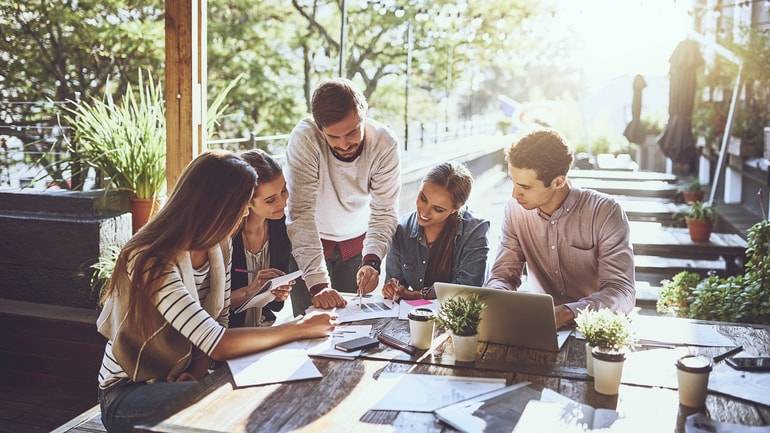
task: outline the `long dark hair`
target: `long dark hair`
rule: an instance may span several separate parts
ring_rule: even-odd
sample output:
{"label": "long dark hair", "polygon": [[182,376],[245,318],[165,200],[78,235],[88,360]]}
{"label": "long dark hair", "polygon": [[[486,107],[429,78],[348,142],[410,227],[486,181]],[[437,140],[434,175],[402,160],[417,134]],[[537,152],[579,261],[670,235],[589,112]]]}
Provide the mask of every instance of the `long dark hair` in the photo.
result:
{"label": "long dark hair", "polygon": [[273,180],[283,173],[281,166],[277,161],[261,149],[254,149],[238,154],[241,158],[254,168],[257,173],[259,183],[269,182]]}
{"label": "long dark hair", "polygon": [[442,187],[448,191],[451,197],[454,209],[458,210],[455,214],[448,217],[442,230],[438,237],[433,243],[429,251],[428,260],[424,282],[425,287],[431,286],[436,282],[451,282],[453,268],[454,242],[462,215],[460,209],[468,199],[472,188],[473,178],[470,172],[463,164],[456,162],[446,162],[434,166],[423,179],[423,183],[429,182]]}
{"label": "long dark hair", "polygon": [[[224,241],[240,221],[249,200],[253,193],[257,179],[256,171],[243,160],[231,152],[223,151],[210,151],[199,156],[185,168],[167,202],[151,220],[131,238],[121,251],[111,278],[102,300],[106,300],[111,295],[129,297],[128,323],[136,325],[145,336],[152,331],[145,328],[149,321],[142,319],[148,317],[154,307],[152,300],[154,293],[160,289],[160,277],[162,272],[167,271],[173,259],[182,251],[207,250]],[[117,282],[128,276],[130,280],[127,293],[122,293],[124,288]],[[134,262],[130,276],[127,264],[130,260]]]}

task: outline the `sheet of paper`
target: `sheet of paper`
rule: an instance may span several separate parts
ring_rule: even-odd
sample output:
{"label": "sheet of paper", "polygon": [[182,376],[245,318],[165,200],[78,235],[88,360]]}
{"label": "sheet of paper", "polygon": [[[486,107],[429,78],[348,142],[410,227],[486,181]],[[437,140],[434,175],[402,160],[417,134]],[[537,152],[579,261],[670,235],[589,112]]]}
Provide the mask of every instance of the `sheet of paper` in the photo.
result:
{"label": "sheet of paper", "polygon": [[701,413],[697,413],[689,416],[686,420],[685,425],[685,433],[770,433],[770,426],[751,426],[726,423],[721,423],[708,418],[707,416]]}
{"label": "sheet of paper", "polygon": [[770,405],[770,372],[751,372],[735,370],[724,362],[715,365],[710,375],[708,386],[710,390],[766,405]]}
{"label": "sheet of paper", "polygon": [[413,412],[430,412],[447,405],[461,401],[501,388],[505,387],[505,379],[431,375],[383,373],[378,379],[378,385],[389,389],[384,397],[370,409],[375,410],[402,411]]}
{"label": "sheet of paper", "polygon": [[642,342],[651,342],[669,344],[699,346],[725,347],[736,346],[731,339],[719,333],[714,325],[710,325],[693,323],[682,319],[667,317],[647,316],[637,315],[632,318],[632,324],[636,338]]}
{"label": "sheet of paper", "polygon": [[557,345],[559,350],[561,350],[569,337],[573,333],[573,329],[564,329],[566,330],[557,331]]}
{"label": "sheet of paper", "polygon": [[274,278],[266,282],[254,296],[236,309],[234,313],[238,314],[252,307],[262,307],[273,300],[275,296],[271,293],[271,289],[286,285],[302,276],[302,271],[295,271],[295,272]]}
{"label": "sheet of paper", "polygon": [[527,405],[513,431],[515,433],[534,433],[557,432],[582,432],[592,429],[593,421],[593,410],[590,406],[575,404],[564,404],[552,402],[532,400]]}
{"label": "sheet of paper", "polygon": [[418,307],[426,305],[432,305],[434,301],[430,300],[422,299],[419,299],[415,300],[405,300],[404,302],[414,307]]}
{"label": "sheet of paper", "polygon": [[466,433],[510,433],[516,424],[528,401],[540,398],[540,392],[528,386],[529,382],[522,382],[483,394],[458,403],[443,407],[435,411],[436,417],[460,431]]}
{"label": "sheet of paper", "polygon": [[399,311],[398,318],[402,320],[408,320],[408,314],[412,311],[417,308],[425,308],[429,309],[435,313],[437,312],[440,306],[438,300],[420,300],[421,302],[416,305],[412,304],[417,301],[407,301],[402,300],[398,304]]}
{"label": "sheet of paper", "polygon": [[328,338],[322,339],[307,340],[310,344],[307,350],[308,355],[313,356],[341,359],[354,359],[361,354],[361,350],[350,352],[346,352],[335,349],[334,346],[339,343],[361,337],[370,336],[372,327],[371,325],[346,325],[337,327]]}
{"label": "sheet of paper", "polygon": [[627,384],[656,387],[663,387],[673,389],[678,389],[678,384],[676,362],[680,357],[690,354],[690,351],[686,348],[679,348],[671,349],[661,348],[631,352],[627,354],[623,369],[621,382]]}
{"label": "sheet of paper", "polygon": [[278,383],[308,379],[320,378],[322,375],[302,348],[282,346],[274,349],[227,361],[228,366],[232,374],[236,387],[244,387]]}
{"label": "sheet of paper", "polygon": [[[359,297],[355,294],[341,293],[342,297],[348,302],[345,308],[337,308],[333,310],[338,316],[338,321],[341,323],[379,318],[398,317],[399,311],[398,304],[394,304],[391,300],[387,300],[378,295],[367,295],[362,298],[359,306]],[[306,309],[307,314],[314,311],[327,312],[332,311],[313,307]]]}

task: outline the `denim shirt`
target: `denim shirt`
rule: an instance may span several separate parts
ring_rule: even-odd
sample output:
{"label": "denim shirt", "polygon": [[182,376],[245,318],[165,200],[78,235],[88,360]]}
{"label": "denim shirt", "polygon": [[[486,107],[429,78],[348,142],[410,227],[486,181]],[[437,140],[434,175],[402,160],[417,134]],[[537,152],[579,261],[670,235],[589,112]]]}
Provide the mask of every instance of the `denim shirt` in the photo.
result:
{"label": "denim shirt", "polygon": [[[424,287],[424,281],[429,253],[423,229],[417,222],[417,215],[416,211],[402,219],[396,230],[391,248],[386,258],[386,281],[392,278],[397,278],[402,286],[419,291]],[[486,269],[487,255],[489,250],[487,235],[490,226],[489,221],[473,217],[470,211],[462,211],[456,237],[454,241],[454,249],[452,273],[452,280],[447,282],[451,283],[478,286],[483,285]]]}

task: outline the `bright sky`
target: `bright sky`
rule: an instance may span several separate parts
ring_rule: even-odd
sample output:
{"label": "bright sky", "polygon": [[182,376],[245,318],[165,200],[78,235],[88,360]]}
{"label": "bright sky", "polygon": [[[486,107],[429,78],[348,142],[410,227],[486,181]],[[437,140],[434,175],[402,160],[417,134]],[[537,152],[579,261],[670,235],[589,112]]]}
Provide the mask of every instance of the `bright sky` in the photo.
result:
{"label": "bright sky", "polygon": [[692,25],[692,18],[687,14],[692,6],[692,0],[553,0],[557,12],[556,19],[564,23],[569,35],[574,38],[578,49],[573,55],[584,72],[588,87],[600,85],[618,76],[639,74],[665,76],[668,72],[668,58],[678,42],[684,39]]}

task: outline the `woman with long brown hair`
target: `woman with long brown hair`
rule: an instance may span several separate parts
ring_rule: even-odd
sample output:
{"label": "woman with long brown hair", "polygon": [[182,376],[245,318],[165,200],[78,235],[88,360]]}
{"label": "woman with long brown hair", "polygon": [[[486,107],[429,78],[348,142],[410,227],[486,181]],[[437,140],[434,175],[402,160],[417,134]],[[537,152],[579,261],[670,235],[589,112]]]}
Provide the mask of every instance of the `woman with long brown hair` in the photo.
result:
{"label": "woman with long brown hair", "polygon": [[99,374],[99,397],[103,423],[109,432],[128,432],[136,424],[156,421],[175,409],[174,403],[194,397],[200,389],[194,381],[205,375],[213,360],[221,361],[263,350],[297,339],[323,336],[333,327],[332,316],[325,314],[310,316],[294,323],[268,328],[227,329],[230,299],[230,238],[245,215],[247,204],[253,193],[257,175],[251,166],[230,152],[212,151],[198,156],[183,172],[167,202],[157,215],[130,240],[122,250],[103,300],[104,308],[97,321],[97,328],[108,340]]}
{"label": "woman with long brown hair", "polygon": [[435,299],[434,283],[441,282],[480,286],[484,280],[488,250],[487,233],[489,229],[489,221],[474,217],[464,206],[470,194],[473,178],[465,166],[454,161],[435,165],[424,178],[416,201],[416,211],[404,218],[399,225],[386,261],[386,282],[383,288],[384,297],[392,299]]}
{"label": "woman with long brown hair", "polygon": [[[291,254],[291,245],[287,233],[285,211],[288,195],[285,178],[281,167],[278,162],[261,149],[242,152],[239,156],[255,169],[259,178],[253,195],[248,205],[248,214],[233,240],[232,281],[232,306],[238,306],[255,294],[266,281],[297,269]],[[272,297],[265,298],[264,303],[238,314],[230,313],[230,327],[259,326],[274,321],[276,312],[280,311],[291,290],[291,285],[272,289]],[[300,290],[307,290],[302,279],[298,280]]]}

